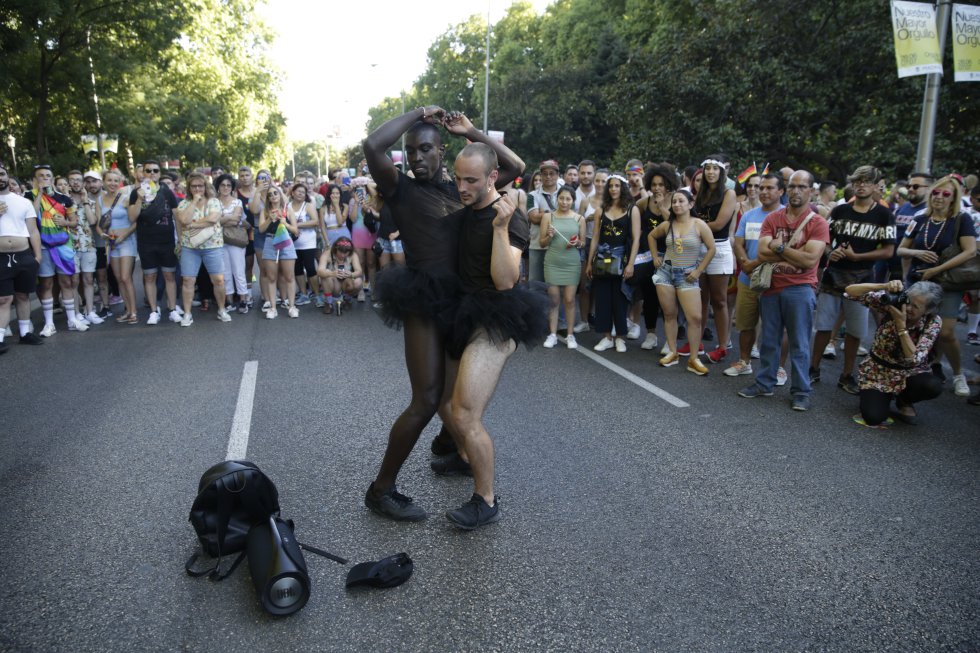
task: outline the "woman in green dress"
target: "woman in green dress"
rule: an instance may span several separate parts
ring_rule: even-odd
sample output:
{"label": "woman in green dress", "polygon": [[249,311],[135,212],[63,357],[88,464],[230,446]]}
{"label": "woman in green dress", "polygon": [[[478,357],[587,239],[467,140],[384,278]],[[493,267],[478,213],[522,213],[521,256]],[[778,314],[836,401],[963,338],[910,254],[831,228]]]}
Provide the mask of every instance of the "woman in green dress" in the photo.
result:
{"label": "woman in green dress", "polygon": [[[549,315],[550,332],[542,346],[552,349],[557,343],[557,328],[560,301],[564,304],[568,324],[574,323],[576,294],[581,274],[581,260],[579,250],[585,246],[585,218],[572,210],[575,200],[575,191],[567,184],[558,191],[556,212],[542,212],[540,235],[540,245],[547,248],[544,260],[544,274],[551,303]],[[577,342],[570,328],[566,340],[568,349],[577,349]]]}

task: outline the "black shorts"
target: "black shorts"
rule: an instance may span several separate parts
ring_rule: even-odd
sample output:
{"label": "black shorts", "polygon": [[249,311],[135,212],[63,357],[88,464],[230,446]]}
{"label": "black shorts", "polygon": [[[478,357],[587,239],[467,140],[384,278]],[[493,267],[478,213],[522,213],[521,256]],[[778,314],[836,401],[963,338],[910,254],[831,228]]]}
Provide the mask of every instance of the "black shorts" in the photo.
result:
{"label": "black shorts", "polygon": [[297,277],[305,275],[311,278],[315,278],[317,274],[316,269],[316,264],[317,258],[316,254],[317,250],[313,249],[296,250],[297,256],[294,273]]}
{"label": "black shorts", "polygon": [[167,272],[172,272],[176,270],[178,263],[177,257],[174,251],[175,247],[173,243],[166,244],[154,243],[138,243],[137,248],[140,259],[142,269],[144,273],[155,273],[161,269]]}
{"label": "black shorts", "polygon": [[26,294],[36,292],[39,264],[32,251],[30,248],[14,253],[0,253],[0,296],[12,296],[15,292]]}
{"label": "black shorts", "polygon": [[106,247],[96,247],[96,270],[107,270],[108,264],[106,253]]}

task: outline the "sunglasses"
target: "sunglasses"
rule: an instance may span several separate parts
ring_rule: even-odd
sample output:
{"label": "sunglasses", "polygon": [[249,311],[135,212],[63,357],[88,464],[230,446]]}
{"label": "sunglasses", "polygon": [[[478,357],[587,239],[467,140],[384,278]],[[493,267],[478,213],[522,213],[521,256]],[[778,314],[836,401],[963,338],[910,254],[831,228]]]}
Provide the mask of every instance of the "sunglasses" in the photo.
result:
{"label": "sunglasses", "polygon": [[144,168],[144,172],[147,173],[153,174],[154,173],[159,173],[162,171],[158,168],[152,169],[148,168]]}
{"label": "sunglasses", "polygon": [[917,190],[921,188],[925,188],[928,186],[926,185],[915,184],[912,184],[908,185],[908,188],[912,190]]}
{"label": "sunglasses", "polygon": [[939,197],[948,198],[952,197],[953,193],[952,191],[946,190],[936,189],[931,192],[932,197]]}
{"label": "sunglasses", "polygon": [[352,251],[351,248],[343,247],[338,247],[336,251],[342,253],[349,253]]}

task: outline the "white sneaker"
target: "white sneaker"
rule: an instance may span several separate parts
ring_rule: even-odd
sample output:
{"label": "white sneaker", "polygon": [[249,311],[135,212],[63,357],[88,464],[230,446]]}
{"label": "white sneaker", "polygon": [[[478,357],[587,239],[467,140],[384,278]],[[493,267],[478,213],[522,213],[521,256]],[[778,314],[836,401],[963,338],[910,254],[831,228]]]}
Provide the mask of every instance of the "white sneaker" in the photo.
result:
{"label": "white sneaker", "polygon": [[217,319],[223,322],[231,322],[232,319],[227,310],[219,310],[216,314]]}
{"label": "white sneaker", "polygon": [[193,319],[192,315],[188,313],[183,316],[180,323],[180,327],[190,327],[193,323]]}
{"label": "white sneaker", "polygon": [[300,313],[298,308],[294,306],[290,306],[288,309],[288,314],[290,318],[298,318]]}
{"label": "white sneaker", "polygon": [[546,337],[542,347],[549,348],[554,348],[558,342],[556,334],[552,333]]}
{"label": "white sneaker", "polygon": [[566,338],[566,344],[568,349],[577,349],[578,345],[575,336],[570,334]]}
{"label": "white sneaker", "polygon": [[42,337],[49,337],[53,335],[57,332],[55,327],[53,323],[46,323],[42,329],[39,334]]}
{"label": "white sneaker", "polygon": [[86,332],[89,328],[89,326],[76,317],[75,321],[69,321],[68,326],[68,330],[71,331]]}
{"label": "white sneaker", "polygon": [[671,353],[670,349],[669,344],[665,342],[664,346],[661,348],[660,353],[661,355],[665,356]]}
{"label": "white sneaker", "polygon": [[785,385],[787,383],[788,377],[786,370],[782,366],[777,369],[776,381],[775,385],[780,387]]}
{"label": "white sneaker", "polygon": [[159,323],[161,318],[161,314],[159,308],[155,311],[151,312],[147,320],[147,325],[155,325]]}
{"label": "white sneaker", "polygon": [[825,347],[823,352],[822,357],[826,359],[836,359],[836,351],[833,340]]}
{"label": "white sneaker", "polygon": [[573,329],[573,333],[577,334],[589,331],[590,327],[588,322],[579,322],[574,325]]}
{"label": "white sneaker", "polygon": [[264,312],[266,312],[271,309],[271,305],[269,301],[264,301],[262,305],[262,309],[260,309]]}
{"label": "white sneaker", "polygon": [[5,337],[8,336],[12,336],[12,331],[9,325],[5,328]]}
{"label": "white sneaker", "polygon": [[954,392],[956,396],[966,397],[970,395],[970,392],[965,375],[963,373],[953,376],[953,382]]}
{"label": "white sneaker", "polygon": [[737,360],[732,366],[724,370],[723,374],[731,377],[735,377],[741,375],[751,375],[753,371],[750,363],[745,362],[741,360]]}
{"label": "white sneaker", "polygon": [[271,308],[265,311],[265,318],[271,320],[277,318],[278,314],[277,310],[273,308]]}
{"label": "white sneaker", "polygon": [[628,321],[627,339],[634,340],[639,339],[641,332],[641,328],[639,324],[633,323]]}
{"label": "white sneaker", "polygon": [[594,347],[594,351],[604,351],[609,349],[613,347],[615,343],[611,338],[607,337],[603,337]]}
{"label": "white sneaker", "polygon": [[184,313],[184,311],[180,305],[177,305],[174,310],[178,315],[178,316],[183,317]]}
{"label": "white sneaker", "polygon": [[626,353],[627,349],[625,340],[621,338],[616,338],[615,343],[615,348],[618,353]]}
{"label": "white sneaker", "polygon": [[178,307],[173,310],[169,312],[168,318],[171,322],[178,323],[181,321],[182,316],[182,312]]}
{"label": "white sneaker", "polygon": [[865,347],[862,345],[863,346],[859,346],[857,353],[858,356],[866,356],[869,354],[869,350]]}
{"label": "white sneaker", "polygon": [[656,334],[652,332],[648,332],[646,337],[644,341],[641,346],[641,349],[647,350],[651,350],[657,347],[658,343],[658,338]]}
{"label": "white sneaker", "polygon": [[86,318],[83,314],[80,313],[76,315],[76,320],[87,327],[91,325],[91,324]]}
{"label": "white sneaker", "polygon": [[100,317],[93,311],[91,311],[84,317],[90,324],[94,324],[96,325],[104,323],[104,319]]}
{"label": "white sneaker", "polygon": [[757,345],[753,345],[752,350],[751,348],[750,358],[753,359],[760,359],[760,353]]}

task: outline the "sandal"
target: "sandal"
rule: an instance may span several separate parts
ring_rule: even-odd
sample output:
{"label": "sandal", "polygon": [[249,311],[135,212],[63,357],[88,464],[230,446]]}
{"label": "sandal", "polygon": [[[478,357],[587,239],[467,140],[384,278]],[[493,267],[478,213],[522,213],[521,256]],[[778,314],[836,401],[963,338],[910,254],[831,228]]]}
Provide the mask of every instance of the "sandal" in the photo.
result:
{"label": "sandal", "polygon": [[133,323],[133,320],[137,319],[137,315],[125,313],[116,318],[116,323]]}
{"label": "sandal", "polygon": [[[907,405],[896,401],[896,411],[893,413],[898,420],[910,425],[914,425],[918,424],[917,417],[917,413],[912,405]],[[911,414],[903,412],[905,410],[911,410]]]}

